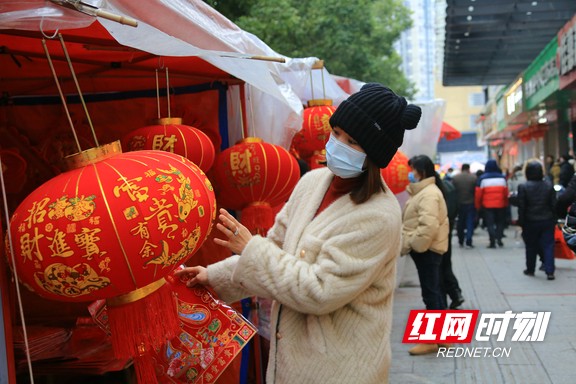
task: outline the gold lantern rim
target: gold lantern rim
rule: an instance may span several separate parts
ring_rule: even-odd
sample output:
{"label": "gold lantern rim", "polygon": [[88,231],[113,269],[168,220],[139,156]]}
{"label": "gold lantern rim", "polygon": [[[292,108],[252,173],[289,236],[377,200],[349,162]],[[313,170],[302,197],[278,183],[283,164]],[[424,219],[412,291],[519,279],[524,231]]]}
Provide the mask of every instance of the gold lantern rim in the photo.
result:
{"label": "gold lantern rim", "polygon": [[65,157],[64,159],[68,170],[71,170],[83,167],[112,157],[123,152],[122,151],[120,140],[113,142],[79,152]]}

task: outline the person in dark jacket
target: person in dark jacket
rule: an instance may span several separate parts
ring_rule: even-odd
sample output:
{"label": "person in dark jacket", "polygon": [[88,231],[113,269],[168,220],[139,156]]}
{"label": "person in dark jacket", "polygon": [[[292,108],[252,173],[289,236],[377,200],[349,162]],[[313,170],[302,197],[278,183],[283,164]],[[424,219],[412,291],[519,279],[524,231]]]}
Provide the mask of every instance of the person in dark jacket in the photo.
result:
{"label": "person in dark jacket", "polygon": [[450,309],[456,309],[462,305],[465,301],[457,278],[453,272],[451,259],[452,253],[452,233],[458,210],[458,199],[457,192],[452,181],[445,178],[442,181],[444,186],[443,195],[447,206],[449,223],[448,246],[447,252],[443,254],[440,266],[440,282],[442,297],[444,301],[444,307],[448,307],[447,300],[447,296],[451,298]]}
{"label": "person in dark jacket", "polygon": [[572,203],[576,201],[576,174],[572,176],[572,177],[562,193],[561,192],[557,198],[556,209],[556,214],[558,218],[563,218],[566,216],[568,209]]}
{"label": "person in dark jacket", "polygon": [[476,210],[474,204],[474,200],[475,188],[477,180],[477,176],[470,172],[470,164],[464,163],[461,167],[461,172],[452,178],[452,183],[456,191],[458,207],[457,215],[458,219],[457,224],[457,230],[458,240],[460,247],[463,247],[465,242],[467,248],[473,248],[473,235],[476,218]]}
{"label": "person in dark jacket", "polygon": [[537,159],[527,161],[524,171],[527,181],[518,186],[518,223],[522,229],[522,237],[525,244],[526,269],[523,273],[528,276],[534,276],[537,254],[542,257],[546,274],[548,280],[555,280],[554,251],[554,233],[556,222],[555,210],[556,206],[556,194],[550,181],[544,178],[544,171],[542,163]]}
{"label": "person in dark jacket", "polygon": [[506,179],[494,159],[491,159],[486,162],[484,173],[478,179],[475,191],[475,206],[477,210],[483,210],[485,224],[488,231],[490,243],[488,248],[496,248],[496,244],[501,247],[504,245],[502,241],[504,229],[506,222],[509,192]]}
{"label": "person in dark jacket", "polygon": [[562,186],[566,188],[575,171],[574,167],[572,163],[573,159],[572,156],[566,154],[559,157],[560,165],[560,170],[559,181]]}

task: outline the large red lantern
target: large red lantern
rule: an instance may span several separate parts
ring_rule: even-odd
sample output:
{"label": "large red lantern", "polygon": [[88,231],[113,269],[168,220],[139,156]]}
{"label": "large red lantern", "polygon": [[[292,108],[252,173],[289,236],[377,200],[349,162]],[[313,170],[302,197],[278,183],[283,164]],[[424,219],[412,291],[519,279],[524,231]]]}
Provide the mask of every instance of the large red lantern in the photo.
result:
{"label": "large red lantern", "polygon": [[223,151],[217,157],[211,174],[217,193],[219,205],[234,210],[242,210],[241,222],[254,232],[262,234],[272,225],[274,217],[272,207],[283,203],[287,200],[300,177],[298,162],[287,150],[279,146],[263,142],[260,138],[250,137]]}
{"label": "large red lantern", "polygon": [[139,128],[132,131],[125,135],[122,139],[122,146],[126,151],[147,150],[161,150],[178,154],[185,157],[198,165],[199,168],[206,172],[210,169],[213,164],[215,157],[215,151],[213,143],[205,133],[194,127],[182,124],[182,118],[162,118],[158,120],[158,124]]}
{"label": "large red lantern", "polygon": [[410,170],[408,163],[409,160],[407,156],[398,150],[386,168],[381,169],[381,174],[391,191],[395,194],[403,192],[409,184],[408,174]]}
{"label": "large red lantern", "polygon": [[78,302],[107,299],[115,353],[118,357],[135,356],[165,340],[167,333],[173,331],[178,318],[162,308],[170,308],[171,294],[165,284],[165,277],[197,251],[211,230],[216,211],[215,196],[210,182],[198,166],[181,156],[162,151],[141,151],[121,153],[120,143],[116,142],[83,152],[71,158],[72,170],[58,175],[35,190],[18,206],[10,221],[16,263],[15,268],[22,283],[41,296],[49,299]]}
{"label": "large red lantern", "polygon": [[328,141],[330,133],[332,129],[329,123],[330,118],[336,109],[332,104],[332,100],[326,99],[315,99],[308,102],[308,107],[304,109],[303,114],[304,121],[301,130],[296,133],[292,140],[292,147],[298,154],[301,158],[306,160],[324,150],[326,142]]}

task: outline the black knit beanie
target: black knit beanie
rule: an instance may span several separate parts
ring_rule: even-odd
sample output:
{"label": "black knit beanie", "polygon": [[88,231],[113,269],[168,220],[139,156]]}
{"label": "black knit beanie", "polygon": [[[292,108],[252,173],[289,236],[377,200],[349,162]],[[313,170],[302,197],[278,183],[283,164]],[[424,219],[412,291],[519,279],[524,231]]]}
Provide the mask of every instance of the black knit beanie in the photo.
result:
{"label": "black knit beanie", "polygon": [[408,104],[405,98],[397,95],[390,89],[380,84],[374,83],[367,83],[360,90],[341,103],[330,118],[329,122],[332,127],[339,127],[356,140],[366,153],[369,159],[381,168],[385,168],[389,163],[403,142],[404,131],[416,128],[421,116],[421,108],[412,104]]}

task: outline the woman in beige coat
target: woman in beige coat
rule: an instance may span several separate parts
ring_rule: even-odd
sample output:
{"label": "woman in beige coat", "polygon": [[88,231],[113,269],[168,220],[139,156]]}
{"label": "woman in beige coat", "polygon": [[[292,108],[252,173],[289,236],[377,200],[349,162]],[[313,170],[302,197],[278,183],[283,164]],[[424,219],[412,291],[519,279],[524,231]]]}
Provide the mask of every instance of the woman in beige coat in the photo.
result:
{"label": "woman in beige coat", "polygon": [[[415,180],[406,188],[410,196],[404,207],[402,233],[403,237],[402,254],[410,254],[416,266],[420,282],[423,301],[427,310],[441,310],[445,309],[443,302],[440,285],[440,267],[442,256],[448,248],[449,223],[446,204],[443,195],[443,184],[439,176],[435,171],[433,162],[428,156],[420,155],[412,158],[409,163]],[[411,354],[422,354],[435,352],[439,346],[435,344],[420,344],[409,350]]]}
{"label": "woman in beige coat", "polygon": [[280,212],[266,237],[253,234],[224,209],[220,213],[217,227],[223,235],[214,242],[230,249],[235,255],[207,267],[189,267],[178,272],[191,286],[197,283],[211,285],[223,300],[230,302],[253,295],[273,299],[271,314],[270,350],[265,384],[387,384],[391,357],[390,338],[396,263],[401,247],[401,209],[395,196],[382,180],[380,168],[387,166],[402,143],[405,130],[416,128],[422,111],[382,85],[370,83],[341,103],[330,119],[332,131],[326,147],[327,168],[314,169],[303,176]]}

